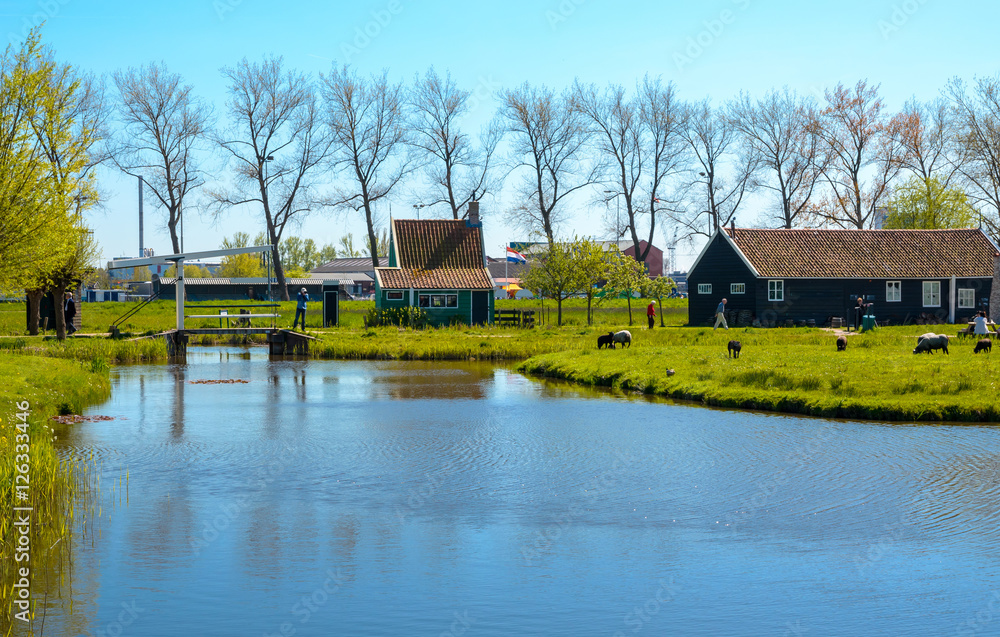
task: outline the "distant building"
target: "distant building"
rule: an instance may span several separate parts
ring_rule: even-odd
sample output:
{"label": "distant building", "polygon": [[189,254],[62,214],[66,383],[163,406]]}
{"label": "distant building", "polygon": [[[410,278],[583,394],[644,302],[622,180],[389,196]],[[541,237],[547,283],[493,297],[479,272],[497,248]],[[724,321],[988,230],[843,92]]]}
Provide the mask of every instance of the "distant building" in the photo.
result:
{"label": "distant building", "polygon": [[[128,266],[128,262],[139,257],[119,257],[108,262],[107,266],[109,277],[112,282],[130,281],[134,279],[135,268]],[[209,274],[216,275],[221,267],[221,261],[186,261],[184,265],[189,266],[203,267],[208,270]],[[147,266],[152,277],[160,276],[164,276],[169,268],[173,267],[172,264],[157,264],[159,265]]]}
{"label": "distant building", "polygon": [[855,324],[854,308],[858,297],[862,297],[878,321],[890,321],[894,324],[917,320],[923,315],[941,322],[953,322],[972,316],[978,309],[987,309],[992,286],[997,247],[980,229],[935,230],[747,229],[730,227],[718,232],[709,240],[689,271],[689,323],[702,326],[710,321],[722,297],[728,298],[727,311],[745,310],[764,324],[783,324],[788,320],[799,321],[813,319],[820,325],[837,316]]}
{"label": "distant building", "polygon": [[[309,278],[334,279],[341,281],[341,290],[345,289],[353,296],[368,296],[374,292],[375,269],[372,264],[372,257],[351,257],[333,259],[311,270],[309,274]],[[378,257],[380,268],[388,265],[388,257]]]}
{"label": "distant building", "polygon": [[[647,267],[647,276],[652,277],[663,276],[664,266],[663,251],[653,244],[649,249],[645,262]],[[543,242],[511,242],[510,246],[530,259],[532,254],[544,250],[547,244]],[[620,241],[600,241],[596,242],[607,250],[614,246],[618,246],[619,252],[635,258],[635,245],[630,239]],[[640,255],[649,243],[644,240],[639,240]]]}

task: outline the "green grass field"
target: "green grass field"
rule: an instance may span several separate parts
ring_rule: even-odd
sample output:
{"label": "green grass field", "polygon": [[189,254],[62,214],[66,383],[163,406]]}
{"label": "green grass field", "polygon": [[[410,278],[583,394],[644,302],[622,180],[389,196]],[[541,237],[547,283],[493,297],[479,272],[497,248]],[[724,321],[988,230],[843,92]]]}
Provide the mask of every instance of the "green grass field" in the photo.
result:
{"label": "green grass field", "polygon": [[[834,334],[823,330],[791,329],[713,331],[705,328],[662,331],[665,337],[649,339],[640,331],[631,349],[611,351],[588,348],[538,355],[520,364],[517,369],[530,374],[564,379],[586,385],[603,386],[700,402],[708,405],[787,412],[829,417],[875,419],[879,420],[1000,422],[1000,396],[995,372],[1000,372],[1000,360],[994,363],[991,354],[973,354],[975,339],[952,338],[949,354],[911,354],[918,334],[928,331],[956,334],[956,326],[907,326],[882,328],[874,332],[850,337],[847,352],[836,352]],[[730,339],[741,340],[743,350],[739,359],[728,358],[727,344]]]}

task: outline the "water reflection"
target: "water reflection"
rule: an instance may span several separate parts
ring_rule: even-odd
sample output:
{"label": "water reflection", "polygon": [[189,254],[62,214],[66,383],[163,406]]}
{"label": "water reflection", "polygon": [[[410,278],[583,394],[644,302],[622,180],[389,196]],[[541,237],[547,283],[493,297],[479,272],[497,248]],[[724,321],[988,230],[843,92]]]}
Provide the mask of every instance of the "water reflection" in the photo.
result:
{"label": "water reflection", "polygon": [[[997,428],[887,426],[702,409],[536,381],[480,363],[269,361],[262,351],[192,348],[187,365],[117,368],[113,401],[93,411],[127,418],[69,429],[62,439],[65,455],[97,454],[107,475],[130,470],[130,504],[110,510],[96,542],[73,545],[78,564],[96,593],[81,594],[78,606],[50,603],[51,634],[95,634],[132,598],[149,609],[135,624],[134,634],[277,634],[286,623],[299,635],[439,635],[449,631],[456,614],[475,618],[474,634],[613,635],[617,633],[712,635],[782,634],[791,624],[820,634],[941,634],[977,612],[1000,583],[1000,490],[995,469],[1000,442]],[[240,378],[247,384],[201,385],[190,380]],[[636,624],[634,612],[653,599],[658,609]],[[314,600],[304,622],[302,599]]]}

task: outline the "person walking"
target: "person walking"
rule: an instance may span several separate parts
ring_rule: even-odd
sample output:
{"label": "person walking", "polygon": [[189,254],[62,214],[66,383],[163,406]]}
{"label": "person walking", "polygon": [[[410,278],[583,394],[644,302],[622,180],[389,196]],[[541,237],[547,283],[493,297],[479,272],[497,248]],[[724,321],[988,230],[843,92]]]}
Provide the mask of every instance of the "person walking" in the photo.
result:
{"label": "person walking", "polygon": [[304,331],[305,327],[305,318],[307,306],[309,299],[306,288],[303,287],[297,295],[297,303],[296,312],[292,328],[294,330],[301,317],[301,326]]}
{"label": "person walking", "polygon": [[863,324],[863,317],[865,313],[865,305],[864,300],[860,295],[857,299],[855,309],[856,318],[855,325],[855,330],[859,332],[861,331]]}
{"label": "person walking", "polygon": [[64,316],[67,334],[72,334],[77,330],[73,322],[76,315],[76,306],[72,292],[66,292],[66,299],[64,309]]}
{"label": "person walking", "polygon": [[647,311],[648,325],[649,329],[654,329],[654,321],[656,313],[653,299],[648,304]]}
{"label": "person walking", "polygon": [[722,299],[717,308],[716,313],[716,320],[714,328],[713,326],[713,331],[718,328],[720,324],[727,330],[729,329],[725,317],[725,308],[727,301],[726,297]]}

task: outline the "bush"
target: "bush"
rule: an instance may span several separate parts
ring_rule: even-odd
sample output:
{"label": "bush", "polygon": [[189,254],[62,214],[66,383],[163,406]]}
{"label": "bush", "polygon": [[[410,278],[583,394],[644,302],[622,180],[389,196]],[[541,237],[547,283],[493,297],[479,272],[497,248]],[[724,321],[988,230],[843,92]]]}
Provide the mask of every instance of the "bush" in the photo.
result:
{"label": "bush", "polygon": [[364,327],[378,327],[387,326],[410,327],[417,329],[427,327],[427,312],[421,308],[405,307],[404,308],[370,309],[364,317]]}

